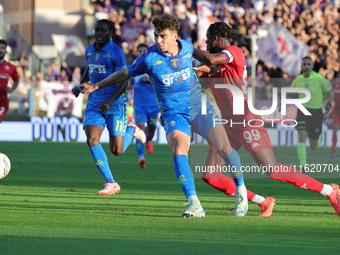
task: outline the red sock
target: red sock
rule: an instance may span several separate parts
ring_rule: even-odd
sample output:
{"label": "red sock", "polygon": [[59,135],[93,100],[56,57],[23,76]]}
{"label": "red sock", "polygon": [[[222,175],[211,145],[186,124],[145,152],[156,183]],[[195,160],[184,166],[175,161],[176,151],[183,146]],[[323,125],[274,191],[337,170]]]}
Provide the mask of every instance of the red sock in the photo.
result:
{"label": "red sock", "polygon": [[277,172],[273,171],[268,177],[272,179],[290,183],[298,187],[304,188],[306,189],[315,191],[320,193],[322,191],[324,184],[319,182],[305,174],[294,168],[277,163],[277,169],[282,169],[282,172],[277,171]]}
{"label": "red sock", "polygon": [[[235,184],[233,179],[226,176],[223,173],[219,172],[215,172],[211,173],[207,173],[201,176],[202,180],[213,187],[219,190],[227,195],[235,197],[236,195]],[[248,190],[247,189],[247,195],[249,201],[253,201],[252,200],[256,194]]]}
{"label": "red sock", "polygon": [[332,153],[336,152],[337,137],[337,134],[335,133],[333,133],[332,140]]}

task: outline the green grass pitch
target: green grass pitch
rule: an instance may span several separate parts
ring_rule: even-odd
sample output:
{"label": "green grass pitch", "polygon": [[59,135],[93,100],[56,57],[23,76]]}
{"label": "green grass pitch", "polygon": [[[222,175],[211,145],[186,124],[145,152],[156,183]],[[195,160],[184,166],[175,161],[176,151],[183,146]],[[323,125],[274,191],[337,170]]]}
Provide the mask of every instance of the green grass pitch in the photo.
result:
{"label": "green grass pitch", "polygon": [[[249,203],[249,211],[245,217],[238,218],[233,216],[234,199],[212,188],[199,179],[195,180],[199,197],[206,212],[206,218],[181,218],[181,212],[186,206],[186,200],[175,177],[171,153],[167,145],[155,145],[155,152],[151,155],[146,154],[147,169],[139,169],[135,148],[132,144],[123,156],[116,157],[111,154],[107,144],[103,144],[116,180],[123,188],[118,194],[107,197],[98,197],[95,192],[103,188],[103,178],[96,168],[86,144],[82,143],[0,142],[0,150],[10,158],[12,165],[9,175],[0,181],[0,255],[30,254],[35,255],[44,254],[69,255],[142,254],[249,254],[340,254],[340,218],[326,199],[320,194],[266,178],[249,178],[245,175],[247,188],[264,196],[274,196],[277,200],[272,217],[268,218],[259,218],[260,210],[257,205]],[[279,162],[286,164],[298,163],[295,147],[275,147],[274,151]],[[329,160],[330,148],[321,148],[315,152],[308,149],[309,162],[339,165],[339,160]],[[243,165],[255,165],[250,155],[242,149],[240,154]],[[338,173],[329,178],[319,180],[326,183],[339,182]]]}

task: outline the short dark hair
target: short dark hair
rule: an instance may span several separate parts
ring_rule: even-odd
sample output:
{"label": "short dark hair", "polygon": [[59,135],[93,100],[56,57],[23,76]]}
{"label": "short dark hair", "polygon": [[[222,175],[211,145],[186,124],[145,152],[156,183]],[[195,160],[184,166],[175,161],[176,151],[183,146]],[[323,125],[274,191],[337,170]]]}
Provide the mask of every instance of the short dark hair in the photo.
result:
{"label": "short dark hair", "polygon": [[7,48],[8,44],[7,41],[2,39],[0,39],[0,44],[4,44]]}
{"label": "short dark hair", "polygon": [[102,20],[98,20],[96,23],[96,24],[101,23],[103,23],[107,25],[109,29],[110,32],[112,32],[114,28],[113,24],[110,20],[104,19],[100,19]]}
{"label": "short dark hair", "polygon": [[148,45],[143,43],[142,43],[137,46],[137,50],[142,47],[144,47],[148,49]]}
{"label": "short dark hair", "polygon": [[314,61],[310,58],[312,57],[306,56],[302,58],[302,61],[306,59],[308,59],[312,61],[312,62]]}
{"label": "short dark hair", "polygon": [[208,34],[215,36],[220,36],[218,37],[229,39],[234,39],[232,40],[238,39],[238,35],[236,31],[232,29],[229,25],[223,22],[216,22],[212,24],[211,24],[208,29]]}
{"label": "short dark hair", "polygon": [[174,31],[177,33],[179,33],[180,29],[180,23],[177,18],[173,15],[166,13],[162,13],[164,14],[154,16],[152,20],[152,25],[153,23],[154,27],[160,31],[164,31],[165,29],[169,29],[170,31]]}

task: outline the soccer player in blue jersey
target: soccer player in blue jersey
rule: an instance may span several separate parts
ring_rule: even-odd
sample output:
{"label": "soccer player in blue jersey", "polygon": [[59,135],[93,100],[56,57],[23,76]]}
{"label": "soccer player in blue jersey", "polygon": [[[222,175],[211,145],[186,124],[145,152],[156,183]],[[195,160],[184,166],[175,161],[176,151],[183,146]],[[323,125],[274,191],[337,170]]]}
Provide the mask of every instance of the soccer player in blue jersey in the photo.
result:
{"label": "soccer player in blue jersey", "polygon": [[[126,103],[128,99],[126,91],[121,91],[119,98],[104,112],[97,107],[102,103],[106,101],[114,92],[118,88],[118,83],[110,83],[106,88],[94,92],[89,95],[86,109],[84,115],[83,125],[87,138],[87,143],[98,170],[102,173],[105,179],[105,188],[96,194],[106,196],[113,194],[118,193],[121,189],[119,184],[115,182],[109,166],[107,157],[100,143],[100,138],[106,125],[109,132],[110,140],[110,149],[113,154],[117,156],[122,155],[131,142],[134,136],[142,142],[145,142],[145,133],[141,130],[132,122],[127,123]],[[95,43],[89,46],[86,50],[86,58],[88,66],[81,82],[89,81],[92,83],[97,83],[109,76],[113,72],[126,69],[126,63],[124,53],[116,44],[111,41],[111,35],[113,30],[113,26],[111,22],[107,20],[99,20],[96,24],[94,30]],[[77,96],[80,94],[79,85],[71,90]]]}
{"label": "soccer player in blue jersey", "polygon": [[[155,92],[149,78],[148,74],[144,74],[139,76],[133,77],[130,78],[131,83],[134,84],[134,112],[135,122],[140,129],[144,130],[147,135],[145,144],[137,140],[136,143],[136,148],[139,159],[139,164],[142,169],[146,167],[146,160],[144,156],[144,152],[145,146],[148,153],[151,154],[153,151],[153,146],[151,142],[156,128],[159,111],[159,107]],[[145,44],[139,44],[137,47],[137,57],[147,52],[149,47]],[[111,97],[104,103],[100,107],[105,113],[109,108],[113,102],[115,97]]]}
{"label": "soccer player in blue jersey", "polygon": [[[136,145],[137,153],[139,157],[139,164],[141,168],[146,168],[146,161],[144,157],[144,148],[146,147],[147,152],[151,154],[153,151],[153,146],[151,142],[152,138],[153,138],[156,127],[159,111],[159,107],[155,92],[149,78],[147,74],[129,78],[134,85],[134,112],[135,122],[137,126],[146,132],[147,136],[145,145],[137,140]],[[138,57],[148,51],[148,46],[145,44],[139,44],[137,47],[137,55]]]}
{"label": "soccer player in blue jersey", "polygon": [[113,96],[119,97],[119,92],[127,88],[122,82],[127,80],[132,76],[137,76],[147,73],[154,87],[161,110],[161,122],[166,132],[168,144],[173,154],[175,173],[183,191],[189,202],[189,207],[181,212],[183,217],[205,217],[205,212],[197,196],[194,180],[191,176],[191,171],[188,159],[191,131],[198,133],[210,142],[225,161],[226,165],[235,170],[231,172],[236,186],[236,200],[234,216],[244,216],[248,208],[247,195],[241,170],[241,163],[238,153],[231,148],[226,132],[221,124],[215,125],[214,120],[216,115],[212,106],[207,102],[207,114],[201,114],[201,103],[202,89],[192,68],[192,56],[194,48],[191,42],[178,39],[180,24],[175,16],[166,13],[153,18],[154,33],[156,45],[151,46],[148,51],[136,59],[127,69],[118,71],[112,74],[107,78],[95,84],[87,83],[79,85],[82,93],[92,93],[113,83],[121,83]]}

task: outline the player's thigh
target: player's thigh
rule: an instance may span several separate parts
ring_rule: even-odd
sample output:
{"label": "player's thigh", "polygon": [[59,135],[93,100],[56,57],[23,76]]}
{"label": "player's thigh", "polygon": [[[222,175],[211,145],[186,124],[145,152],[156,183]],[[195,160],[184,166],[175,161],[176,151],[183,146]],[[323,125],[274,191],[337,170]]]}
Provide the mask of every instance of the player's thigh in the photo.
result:
{"label": "player's thigh", "polygon": [[83,127],[87,138],[87,144],[91,147],[93,147],[99,144],[100,142],[100,138],[102,134],[103,130],[103,128],[99,126],[95,125],[87,125]]}
{"label": "player's thigh", "polygon": [[150,108],[150,110],[147,114],[147,119],[148,127],[155,129],[157,125],[158,116],[159,110],[158,112],[158,108],[155,110],[151,110]]}
{"label": "player's thigh", "polygon": [[305,130],[306,131],[307,117],[303,112],[298,109],[296,119],[297,125],[295,127],[298,131],[303,130]]}
{"label": "player's thigh", "polygon": [[109,132],[109,136],[111,137],[118,136],[122,136],[124,137],[126,131],[127,123],[127,117],[126,104],[124,103],[125,104],[120,104],[115,106],[113,110],[110,114],[105,113],[107,128]]}
{"label": "player's thigh", "polygon": [[0,102],[0,123],[8,111],[9,107],[9,104],[5,102]]}
{"label": "player's thigh", "polygon": [[173,154],[174,155],[178,155],[182,154],[184,155],[188,155],[188,153],[190,142],[190,137],[191,131],[189,121],[189,116],[185,115],[177,114],[172,114],[167,116],[163,116],[161,123],[164,128],[166,132],[166,136],[168,144]]}
{"label": "player's thigh", "polygon": [[321,109],[314,109],[311,111],[312,115],[311,116],[307,116],[307,129],[308,137],[311,139],[318,140],[320,135],[322,131],[323,115],[323,113]]}
{"label": "player's thigh", "polygon": [[146,109],[142,107],[135,106],[135,113],[134,111],[135,123],[137,124],[142,122],[146,122],[148,121]]}
{"label": "player's thigh", "polygon": [[189,148],[190,144],[190,136],[187,134],[179,130],[172,130],[167,136],[167,141],[170,148],[174,156],[177,155],[188,155]]}

